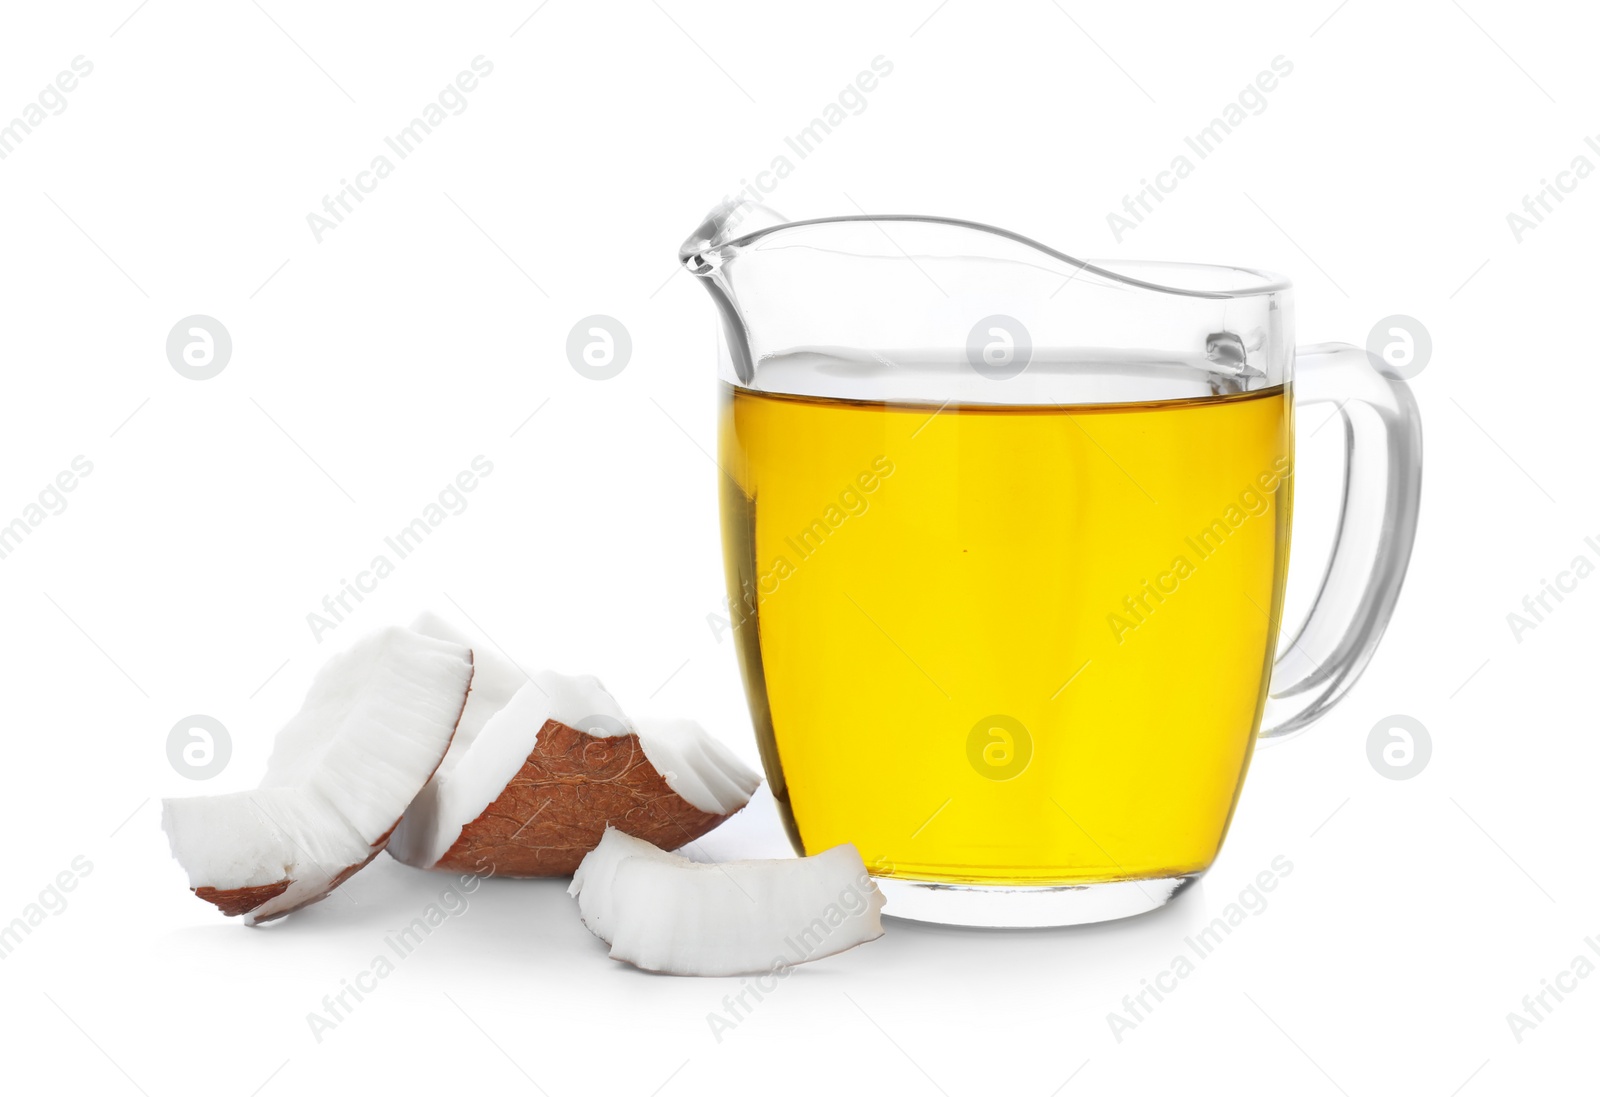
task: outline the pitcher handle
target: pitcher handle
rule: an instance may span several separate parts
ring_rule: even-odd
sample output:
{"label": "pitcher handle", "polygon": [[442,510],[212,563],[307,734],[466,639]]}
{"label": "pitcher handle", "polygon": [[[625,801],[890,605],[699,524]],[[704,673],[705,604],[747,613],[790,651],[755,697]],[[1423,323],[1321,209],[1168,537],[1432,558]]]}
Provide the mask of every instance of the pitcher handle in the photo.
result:
{"label": "pitcher handle", "polygon": [[1291,392],[1296,407],[1318,403],[1337,403],[1346,445],[1344,487],[1334,546],[1321,586],[1306,620],[1274,664],[1260,735],[1268,739],[1301,730],[1322,715],[1354,685],[1375,651],[1398,598],[1412,550],[1420,503],[1422,439],[1419,411],[1408,384],[1381,373],[1363,348],[1328,342],[1297,348]]}

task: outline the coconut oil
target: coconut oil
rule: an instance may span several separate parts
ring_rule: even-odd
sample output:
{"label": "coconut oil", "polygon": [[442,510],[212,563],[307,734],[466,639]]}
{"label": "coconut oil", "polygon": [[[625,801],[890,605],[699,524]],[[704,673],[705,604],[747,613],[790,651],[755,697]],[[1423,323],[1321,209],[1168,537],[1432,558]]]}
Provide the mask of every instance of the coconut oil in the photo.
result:
{"label": "coconut oil", "polygon": [[1221,844],[1251,755],[1278,630],[1291,504],[1291,414],[1285,389],[1143,404],[1066,406],[906,405],[766,394],[724,385],[721,424],[723,524],[732,622],[768,777],[797,848],[808,854],[852,842],[875,873],[914,879],[1026,884],[1086,882],[1184,874],[1207,868]]}

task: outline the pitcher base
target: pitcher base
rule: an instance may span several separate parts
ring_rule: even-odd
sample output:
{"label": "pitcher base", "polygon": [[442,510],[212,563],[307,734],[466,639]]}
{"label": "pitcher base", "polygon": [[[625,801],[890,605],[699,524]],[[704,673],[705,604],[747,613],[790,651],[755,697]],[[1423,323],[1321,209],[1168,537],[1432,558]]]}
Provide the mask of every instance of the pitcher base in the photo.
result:
{"label": "pitcher base", "polygon": [[1169,877],[1072,885],[976,885],[877,877],[873,880],[886,898],[885,915],[915,921],[961,926],[1003,928],[1057,927],[1108,921],[1146,913],[1164,906],[1200,877],[1199,873]]}

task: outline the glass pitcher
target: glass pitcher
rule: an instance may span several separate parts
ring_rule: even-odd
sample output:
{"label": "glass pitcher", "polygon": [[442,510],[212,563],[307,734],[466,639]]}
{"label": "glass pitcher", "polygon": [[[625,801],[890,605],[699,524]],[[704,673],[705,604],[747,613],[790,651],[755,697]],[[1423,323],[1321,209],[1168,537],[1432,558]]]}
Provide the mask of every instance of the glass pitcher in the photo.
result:
{"label": "glass pitcher", "polygon": [[[1228,827],[1257,738],[1284,735],[1311,724],[1350,688],[1371,658],[1399,595],[1419,512],[1421,434],[1415,399],[1360,348],[1337,343],[1295,348],[1290,282],[1240,267],[1122,261],[1084,262],[1011,232],[962,220],[909,216],[857,216],[790,222],[748,203],[719,206],[681,248],[680,257],[712,294],[720,320],[720,456],[725,570],[739,658],[765,770],[794,847],[805,854],[853,842],[898,917],[966,925],[1064,925],[1129,916],[1163,906],[1212,865]],[[1287,644],[1278,643],[1292,516],[1295,405],[1337,403],[1348,448],[1343,504],[1330,564],[1305,623]]]}

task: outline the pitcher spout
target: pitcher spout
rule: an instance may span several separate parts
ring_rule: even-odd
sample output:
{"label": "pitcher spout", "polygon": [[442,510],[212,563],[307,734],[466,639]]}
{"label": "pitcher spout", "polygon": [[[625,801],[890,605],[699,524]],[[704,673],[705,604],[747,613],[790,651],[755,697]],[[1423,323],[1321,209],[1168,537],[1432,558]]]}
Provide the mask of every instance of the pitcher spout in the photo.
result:
{"label": "pitcher spout", "polygon": [[739,237],[763,229],[787,224],[788,220],[767,206],[741,199],[730,199],[715,207],[680,246],[678,259],[695,275],[707,275],[720,266],[722,258],[721,247]]}

